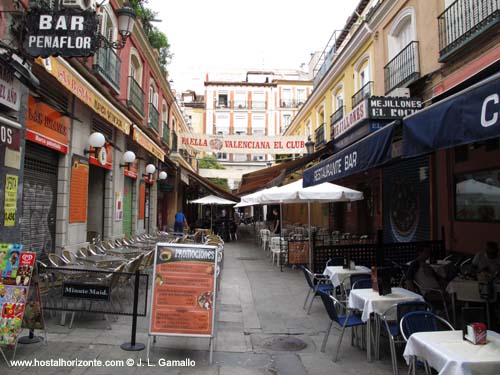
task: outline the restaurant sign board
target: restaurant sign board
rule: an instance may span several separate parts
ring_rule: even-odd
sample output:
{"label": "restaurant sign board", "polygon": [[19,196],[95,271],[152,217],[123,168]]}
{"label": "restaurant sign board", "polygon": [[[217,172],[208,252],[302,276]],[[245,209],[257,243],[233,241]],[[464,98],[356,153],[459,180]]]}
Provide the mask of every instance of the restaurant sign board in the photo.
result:
{"label": "restaurant sign board", "polygon": [[13,110],[18,111],[20,108],[20,80],[15,79],[13,71],[8,67],[0,63],[0,104],[5,106]]}
{"label": "restaurant sign board", "polygon": [[367,106],[367,102],[368,101],[364,100],[354,107],[352,111],[340,120],[332,125],[332,134],[334,139],[340,136],[353,128],[364,120],[368,118]]}
{"label": "restaurant sign board", "polygon": [[59,56],[70,57],[83,57],[93,55],[98,48],[99,42],[97,30],[98,24],[98,20],[96,12],[71,9],[60,9],[62,10],[33,9],[29,11],[26,17],[26,32],[23,45],[24,49],[30,56],[37,57]]}
{"label": "restaurant sign board", "polygon": [[213,246],[164,243],[158,243],[156,248],[155,257],[153,283],[153,290],[151,304],[150,336],[164,335],[183,336],[213,337],[214,329],[216,290],[217,248]]}
{"label": "restaurant sign board", "polygon": [[416,112],[423,107],[422,100],[418,98],[404,97],[395,97],[373,96],[368,99],[368,116],[373,119],[400,119]]}

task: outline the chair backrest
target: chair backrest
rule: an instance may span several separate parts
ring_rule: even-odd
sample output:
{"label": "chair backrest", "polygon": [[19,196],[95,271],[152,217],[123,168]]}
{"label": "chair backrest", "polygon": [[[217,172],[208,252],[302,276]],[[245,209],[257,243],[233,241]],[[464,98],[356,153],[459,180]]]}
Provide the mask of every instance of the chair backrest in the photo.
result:
{"label": "chair backrest", "polygon": [[274,249],[279,250],[281,245],[281,241],[282,241],[280,237],[271,237],[270,244],[271,249]]}
{"label": "chair backrest", "polygon": [[295,233],[301,235],[305,235],[306,231],[305,228],[298,226],[300,227],[296,227],[295,229]]}
{"label": "chair backrest", "polygon": [[341,324],[339,320],[339,316],[337,312],[337,308],[341,308],[344,309],[345,307],[341,302],[331,295],[320,291],[319,294],[327,312],[330,319],[340,324]]}
{"label": "chair backrest", "polygon": [[[351,289],[354,289],[354,285],[359,281],[364,281],[363,282],[365,286],[367,282],[362,280],[370,280],[370,283],[368,287],[367,285],[367,288],[371,288],[372,287],[371,280],[371,274],[365,273],[360,273],[356,274],[351,274],[350,277],[350,281]],[[365,287],[363,286],[359,286],[358,289],[363,288]]]}
{"label": "chair backrest", "polygon": [[95,249],[95,245],[91,244],[89,244],[87,250],[88,250],[88,254],[93,255],[97,255],[97,251],[95,250],[93,249]]}
{"label": "chair backrest", "polygon": [[372,288],[372,282],[371,278],[361,278],[351,284],[351,289],[368,289]]}
{"label": "chair backrest", "polygon": [[67,262],[60,256],[54,253],[49,253],[48,256],[50,262],[54,267],[64,266],[70,262]]}
{"label": "chair backrest", "polygon": [[62,252],[62,256],[66,259],[71,263],[77,263],[77,259],[75,254],[71,251],[67,249],[63,249]]}
{"label": "chair backrest", "polygon": [[313,273],[303,265],[298,266],[301,268],[303,272],[307,282],[308,286],[312,289],[314,289],[313,277]]}
{"label": "chair backrest", "polygon": [[455,330],[450,323],[444,319],[429,311],[413,311],[404,315],[400,321],[400,331],[406,342],[411,335],[411,334],[419,332],[428,332],[444,330],[440,328],[445,328],[445,330]]}
{"label": "chair backrest", "polygon": [[145,254],[143,253],[133,259],[128,262],[126,266],[126,272],[134,273],[139,267]]}
{"label": "chair backrest", "polygon": [[88,250],[87,248],[83,248],[83,247],[79,249],[77,253],[82,257],[86,257],[91,255]]}
{"label": "chair backrest", "polygon": [[260,233],[262,239],[266,239],[267,240],[270,236],[270,230],[268,229],[262,229],[261,228]]}
{"label": "chair backrest", "polygon": [[343,266],[344,257],[332,257],[326,262],[326,266]]}

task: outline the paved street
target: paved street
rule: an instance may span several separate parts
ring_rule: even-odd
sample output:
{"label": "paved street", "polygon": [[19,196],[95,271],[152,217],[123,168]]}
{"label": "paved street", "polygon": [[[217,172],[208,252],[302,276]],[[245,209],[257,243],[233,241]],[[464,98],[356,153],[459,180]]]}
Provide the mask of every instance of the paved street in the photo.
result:
{"label": "paved street", "polygon": [[[172,338],[160,337],[153,347],[149,364],[157,367],[76,367],[54,368],[40,367],[27,369],[21,367],[8,369],[1,363],[1,374],[31,373],[36,374],[114,374],[118,371],[122,374],[247,374],[319,375],[328,374],[391,374],[391,367],[387,341],[382,343],[382,360],[367,364],[365,352],[350,344],[350,331],[345,335],[338,363],[333,363],[332,357],[339,331],[332,330],[325,354],[319,351],[324,332],[329,322],[320,299],[315,300],[310,316],[306,314],[302,307],[307,290],[303,274],[296,269],[284,268],[282,273],[276,266],[271,266],[270,260],[255,243],[249,232],[240,241],[227,243],[225,249],[225,260],[218,306],[217,335],[213,366],[208,366],[208,340],[193,338]],[[122,317],[112,324],[112,330],[107,330],[105,322],[99,316],[77,318],[72,329],[58,325],[56,317],[49,319],[48,345],[19,345],[17,359],[76,359],[89,360],[142,359],[144,366],[147,352],[127,352],[120,349],[120,344],[129,340],[131,319]],[[157,366],[160,359],[186,359],[195,360],[195,368],[167,368]],[[148,322],[147,318],[140,318],[138,329],[138,341],[146,344]],[[279,350],[279,344],[287,350]],[[406,370],[402,362],[400,368]]]}

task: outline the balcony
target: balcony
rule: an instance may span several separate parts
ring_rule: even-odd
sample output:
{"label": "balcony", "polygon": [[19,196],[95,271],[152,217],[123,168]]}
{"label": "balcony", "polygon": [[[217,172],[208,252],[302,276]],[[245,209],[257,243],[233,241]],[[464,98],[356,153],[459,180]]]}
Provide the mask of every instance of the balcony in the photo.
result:
{"label": "balcony", "polygon": [[176,133],[174,132],[172,132],[172,142],[171,151],[178,151],[178,137]]}
{"label": "balcony", "polygon": [[141,87],[133,77],[129,75],[129,88],[127,104],[130,108],[134,109],[139,115],[144,116],[144,93]]}
{"label": "balcony", "polygon": [[304,100],[281,100],[279,104],[280,108],[297,108],[301,106],[304,102]]}
{"label": "balcony", "polygon": [[249,108],[248,101],[242,100],[237,100],[233,102],[232,101],[231,106],[232,108],[237,110],[238,109],[247,109]]}
{"label": "balcony", "polygon": [[315,129],[315,146],[317,150],[318,148],[326,143],[325,134],[325,123],[323,123]]}
{"label": "balcony", "polygon": [[497,0],[457,0],[447,8],[442,14],[438,16],[438,25],[440,57],[438,61],[442,62],[477,37],[500,22],[500,2]]}
{"label": "balcony", "polygon": [[331,131],[330,129],[331,139],[335,138],[334,137],[333,134],[333,125],[342,119],[344,115],[345,111],[345,106],[343,106],[339,108],[330,116],[330,123]]}
{"label": "balcony", "polygon": [[264,110],[268,107],[267,106],[265,101],[251,101],[251,108],[254,109],[260,109]]}
{"label": "balcony", "polygon": [[386,94],[399,87],[403,87],[412,82],[420,77],[419,64],[419,56],[418,41],[412,41],[397,55],[387,64],[385,65],[384,70],[385,90]]}
{"label": "balcony", "polygon": [[159,123],[159,113],[152,103],[150,103],[149,106],[148,126],[148,127],[154,130],[158,133]]}
{"label": "balcony", "polygon": [[228,109],[229,107],[229,102],[227,101],[216,101],[215,104],[215,108],[220,109]]}
{"label": "balcony", "polygon": [[167,123],[165,122],[163,122],[163,128],[162,139],[164,143],[168,146],[170,146],[170,128],[169,128]]}
{"label": "balcony", "polygon": [[118,56],[113,49],[109,48],[100,48],[97,52],[94,62],[93,69],[94,73],[96,73],[101,77],[114,89],[118,92],[120,91],[120,79],[121,61]]}
{"label": "balcony", "polygon": [[368,81],[365,85],[361,87],[361,89],[356,92],[352,97],[352,107],[353,109],[360,103],[365,99],[366,99],[372,96],[373,92],[373,81]]}

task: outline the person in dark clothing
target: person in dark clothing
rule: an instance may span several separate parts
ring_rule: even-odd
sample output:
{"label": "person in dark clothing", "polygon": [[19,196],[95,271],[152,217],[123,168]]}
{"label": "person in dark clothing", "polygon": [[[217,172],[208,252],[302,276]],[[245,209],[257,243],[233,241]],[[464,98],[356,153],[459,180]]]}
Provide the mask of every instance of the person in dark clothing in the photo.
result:
{"label": "person in dark clothing", "polygon": [[273,222],[271,232],[273,234],[280,234],[281,225],[280,224],[280,219],[279,214],[277,209],[273,209]]}
{"label": "person in dark clothing", "polygon": [[189,228],[185,215],[180,211],[176,213],[175,217],[174,228],[174,232],[177,233],[183,233],[184,229],[184,227]]}

